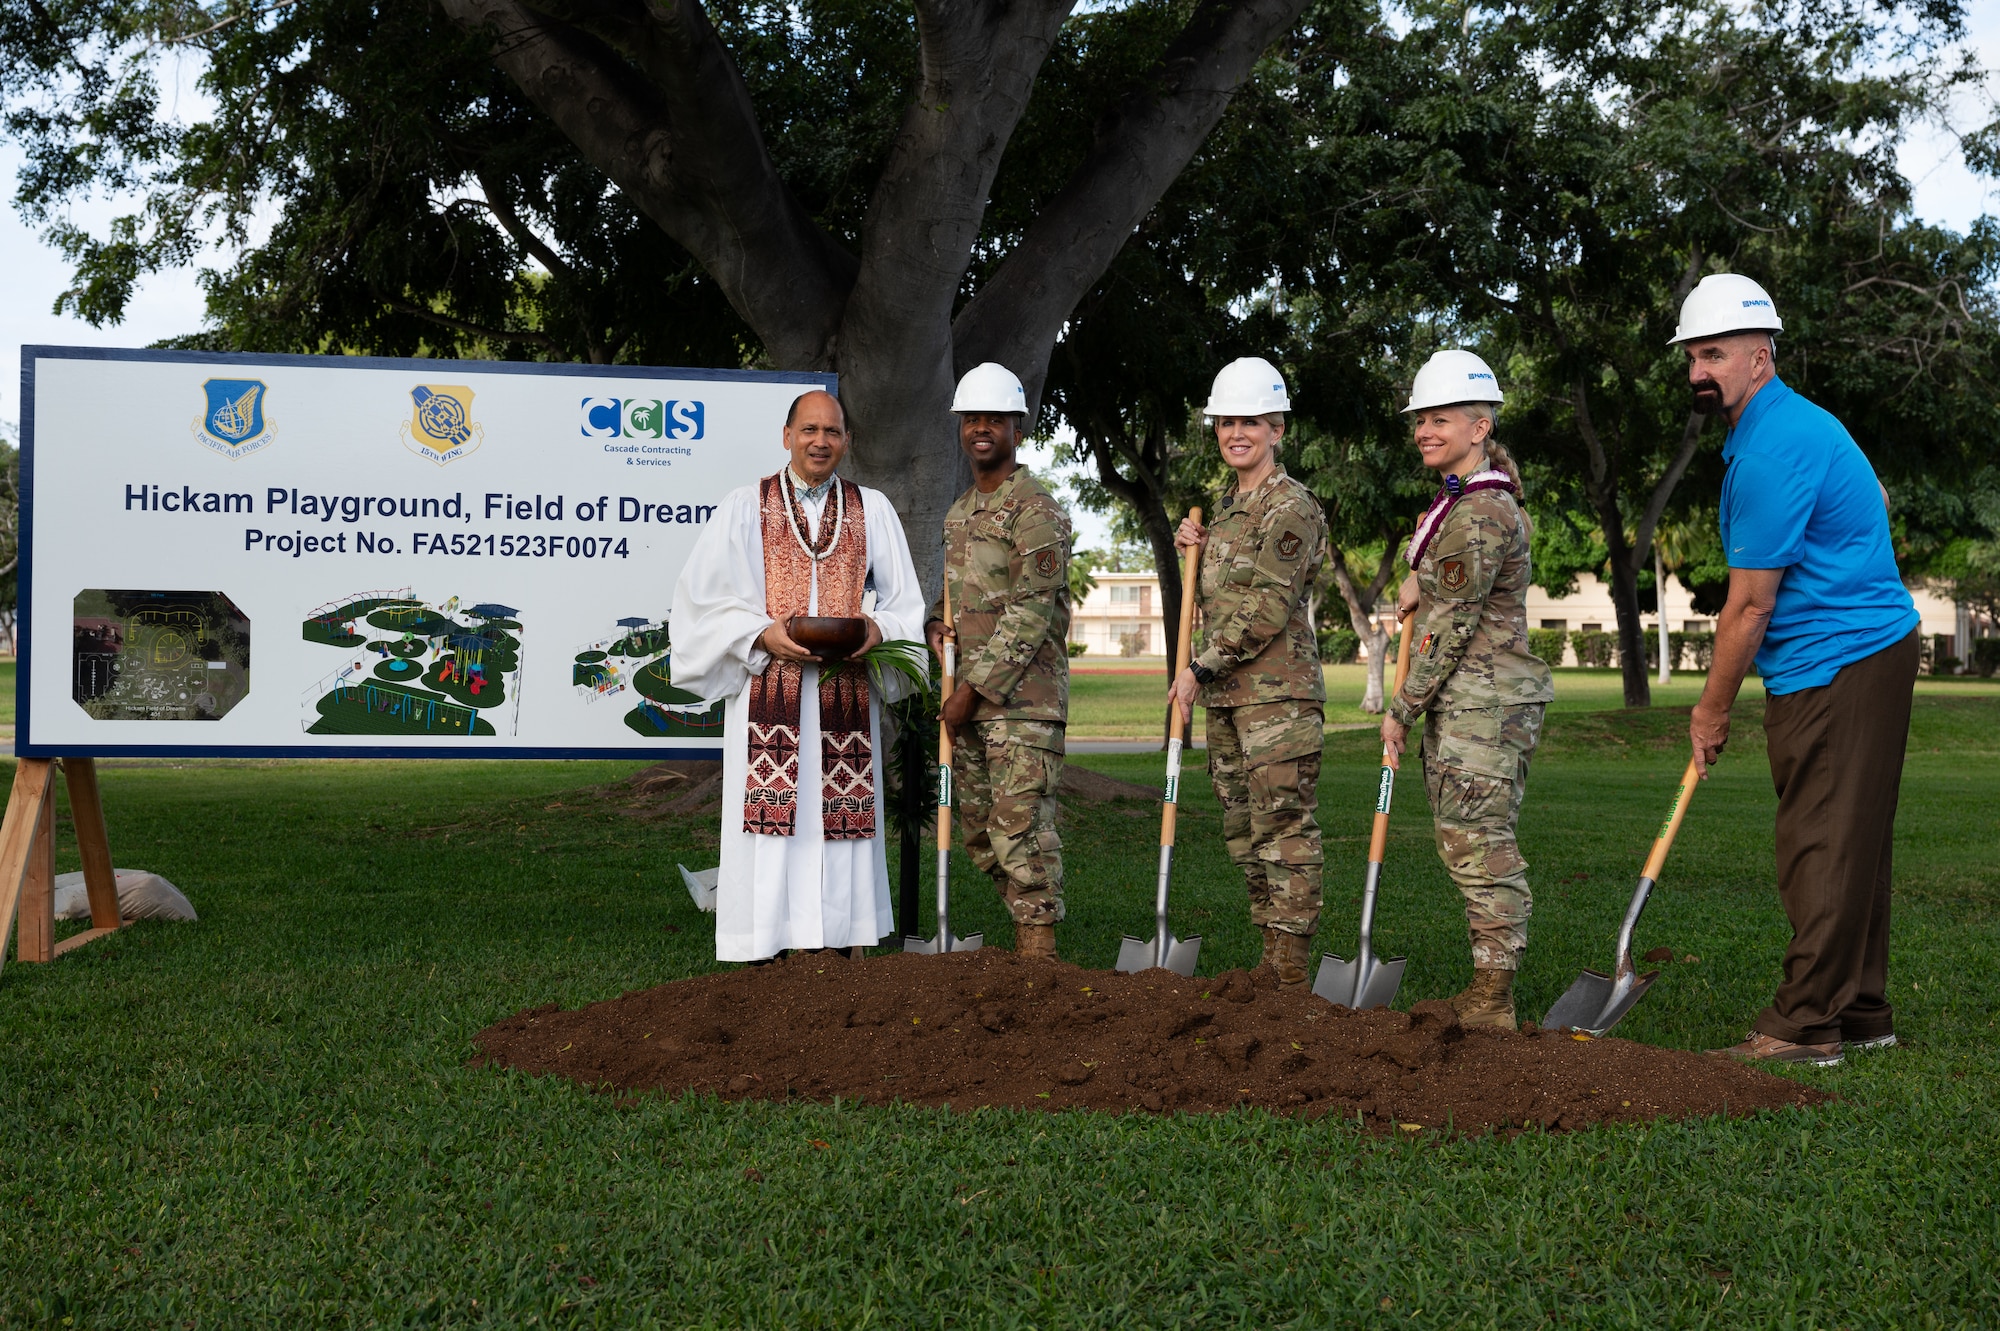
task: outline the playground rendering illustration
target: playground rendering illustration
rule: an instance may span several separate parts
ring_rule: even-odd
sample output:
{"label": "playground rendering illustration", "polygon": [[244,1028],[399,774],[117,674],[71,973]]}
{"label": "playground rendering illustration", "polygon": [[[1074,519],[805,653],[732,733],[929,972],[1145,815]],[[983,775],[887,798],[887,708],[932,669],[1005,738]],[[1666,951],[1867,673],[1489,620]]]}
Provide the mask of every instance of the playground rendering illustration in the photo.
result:
{"label": "playground rendering illustration", "polygon": [[356,593],[313,610],[302,622],[304,640],[340,650],[346,658],[306,691],[304,729],[315,735],[420,736],[490,736],[515,733],[518,720],[522,626],[513,607],[486,602],[463,605],[456,595],[436,605],[413,597],[407,589]]}
{"label": "playground rendering illustration", "polygon": [[97,720],[216,720],[249,693],[250,623],[229,597],[217,591],[86,590],[75,596],[73,614],[72,699]]}
{"label": "playground rendering illustration", "polygon": [[647,738],[684,737],[720,737],[723,723],[724,703],[712,703],[672,684],[670,636],[666,620],[632,616],[617,620],[614,631],[580,649],[574,656],[571,679],[577,692],[592,704],[614,699],[631,704],[623,719],[628,728]]}

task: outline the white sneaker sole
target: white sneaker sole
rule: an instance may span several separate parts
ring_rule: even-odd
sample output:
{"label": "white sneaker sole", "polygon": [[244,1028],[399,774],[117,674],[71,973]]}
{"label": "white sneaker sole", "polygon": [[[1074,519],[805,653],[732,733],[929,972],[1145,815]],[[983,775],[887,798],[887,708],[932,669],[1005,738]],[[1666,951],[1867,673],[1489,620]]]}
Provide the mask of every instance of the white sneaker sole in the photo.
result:
{"label": "white sneaker sole", "polygon": [[1843,1046],[1846,1051],[1858,1052],[1879,1050],[1898,1046],[1898,1039],[1894,1033],[1865,1040],[1843,1042]]}

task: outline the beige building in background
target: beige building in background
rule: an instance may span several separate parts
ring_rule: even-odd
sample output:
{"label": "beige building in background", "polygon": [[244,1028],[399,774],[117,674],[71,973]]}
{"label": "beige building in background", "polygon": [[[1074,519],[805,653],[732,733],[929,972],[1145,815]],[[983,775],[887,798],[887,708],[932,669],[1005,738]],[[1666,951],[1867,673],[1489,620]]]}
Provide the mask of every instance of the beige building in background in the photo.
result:
{"label": "beige building in background", "polygon": [[[1162,655],[1165,641],[1158,579],[1154,573],[1097,572],[1098,584],[1075,611],[1070,641],[1086,644],[1086,659]],[[1576,591],[1560,599],[1532,586],[1527,597],[1527,617],[1530,628],[1616,632],[1616,618],[1608,587],[1593,575],[1578,576]],[[1941,635],[1953,639],[1952,654],[1964,658],[1969,638],[1992,628],[1971,622],[1960,606],[1922,586],[1911,589],[1926,637]],[[1714,618],[1694,611],[1691,596],[1676,578],[1669,576],[1666,603],[1669,633],[1714,631]],[[1658,635],[1658,616],[1648,614],[1643,619],[1649,634]],[[1381,623],[1393,625],[1392,604],[1383,605]],[[1574,649],[1568,648],[1563,664],[1575,665]]]}
{"label": "beige building in background", "polygon": [[1086,658],[1164,655],[1166,641],[1158,577],[1152,572],[1124,573],[1101,571],[1094,573],[1097,584],[1074,610],[1069,641],[1086,645]]}
{"label": "beige building in background", "polygon": [[[1530,628],[1617,632],[1617,624],[1609,587],[1592,574],[1578,576],[1576,591],[1559,599],[1537,587],[1530,587],[1525,611]],[[1922,587],[1913,587],[1912,594],[1921,617],[1923,635],[1959,635],[1962,631],[1958,605]],[[1669,575],[1666,602],[1668,633],[1715,631],[1715,617],[1695,612],[1690,594],[1676,577]],[[1656,636],[1659,630],[1657,614],[1642,616],[1648,634]],[[1567,650],[1563,664],[1576,665],[1573,647]]]}

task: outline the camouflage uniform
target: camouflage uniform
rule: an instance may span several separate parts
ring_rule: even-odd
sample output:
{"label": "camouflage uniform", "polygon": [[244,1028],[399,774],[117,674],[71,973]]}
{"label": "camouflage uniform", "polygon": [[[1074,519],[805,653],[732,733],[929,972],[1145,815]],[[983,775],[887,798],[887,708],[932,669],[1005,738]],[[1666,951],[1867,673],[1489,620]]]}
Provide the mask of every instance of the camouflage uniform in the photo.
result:
{"label": "camouflage uniform", "polygon": [[[945,517],[946,579],[955,616],[958,682],[971,685],[978,695],[972,724],[959,730],[954,748],[954,781],[966,848],[978,867],[993,878],[1017,925],[1051,925],[1063,919],[1061,845],[1056,828],[1056,796],[1064,759],[1069,669],[1067,644],[1071,610],[1068,583],[1071,528],[1066,514],[1028,469],[1020,466],[989,495],[973,487],[955,501]],[[930,618],[942,619],[941,601]]]}
{"label": "camouflage uniform", "polygon": [[1205,646],[1192,663],[1214,673],[1197,699],[1207,710],[1207,744],[1210,775],[1223,810],[1224,833],[1230,857],[1245,873],[1254,925],[1310,938],[1321,908],[1323,855],[1316,816],[1316,787],[1324,741],[1324,680],[1307,611],[1308,596],[1325,557],[1326,529],[1319,501],[1281,467],[1250,495],[1228,495],[1211,511],[1196,593],[1205,628]]}
{"label": "camouflage uniform", "polygon": [[1515,832],[1531,757],[1540,737],[1545,705],[1554,698],[1550,668],[1527,649],[1525,599],[1531,578],[1528,531],[1518,501],[1507,489],[1468,492],[1440,521],[1415,570],[1421,595],[1411,673],[1389,709],[1406,726],[1428,711],[1421,750],[1427,792],[1434,814],[1438,852],[1465,902],[1475,968],[1517,971],[1524,953],[1532,900]]}

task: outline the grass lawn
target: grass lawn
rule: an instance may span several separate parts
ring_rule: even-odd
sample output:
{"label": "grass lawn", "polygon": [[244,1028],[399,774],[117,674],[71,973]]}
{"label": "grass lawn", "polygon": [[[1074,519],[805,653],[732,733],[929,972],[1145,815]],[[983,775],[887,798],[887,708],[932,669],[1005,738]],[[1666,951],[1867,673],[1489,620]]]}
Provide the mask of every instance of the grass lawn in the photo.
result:
{"label": "grass lawn", "polygon": [[[2000,806],[2000,700],[1991,689],[1932,687],[1919,698],[1899,825],[1895,996],[1907,1048],[1792,1074],[1841,1098],[1815,1114],[1498,1139],[1373,1141],[1345,1125],[1244,1114],[1172,1119],[618,1100],[466,1065],[475,1031],[525,1005],[586,1002],[712,968],[712,927],[673,878],[673,862],[714,863],[714,827],[642,825],[574,793],[632,770],[630,763],[114,765],[102,779],[117,860],[172,877],[203,912],[198,924],[145,923],[47,967],[8,964],[0,992],[0,1326],[1298,1326],[1981,1326],[2000,1311],[2000,1059],[1993,1050],[2000,958],[1994,809]],[[1523,823],[1538,898],[1523,1008],[1537,1015],[1584,965],[1606,966],[1617,919],[1683,761],[1681,713],[1587,712],[1565,705],[1551,720]],[[1771,798],[1754,706],[1744,708],[1729,760],[1699,793],[1640,936],[1701,960],[1672,965],[1620,1034],[1684,1048],[1738,1039],[1774,984],[1787,931],[1771,888]],[[1069,956],[1108,966],[1122,931],[1148,932],[1157,808],[1115,803],[1069,813]],[[1401,1003],[1451,993],[1466,977],[1463,914],[1434,856],[1416,782],[1405,781],[1390,852],[1377,948],[1411,956]],[[1205,779],[1186,781],[1176,896],[1180,931],[1205,933],[1204,973],[1248,962],[1254,948]],[[1334,733],[1320,796],[1331,866],[1326,946],[1350,950],[1374,781],[1372,736]],[[955,925],[1007,943],[1005,915],[961,859]],[[1154,755],[1089,758],[1091,767],[1151,784]]]}
{"label": "grass lawn", "polygon": [[[1165,670],[1157,667],[1148,673],[1117,673],[1080,669],[1072,671],[1069,733],[1076,738],[1148,737],[1161,734],[1164,721]],[[1623,707],[1622,678],[1616,669],[1557,669],[1555,712],[1590,711]],[[1331,665],[1322,667],[1327,686],[1326,723],[1331,727],[1379,724],[1379,715],[1363,711],[1359,705],[1366,690],[1365,665]],[[1705,675],[1677,671],[1668,685],[1653,684],[1653,700],[1656,706],[1691,706],[1699,697]],[[1939,687],[1979,690],[1982,684],[2000,695],[2000,686],[1988,681],[1938,681]],[[1744,700],[1762,699],[1761,682],[1753,678],[1745,684]],[[1202,735],[1203,713],[1196,709],[1194,735]]]}

